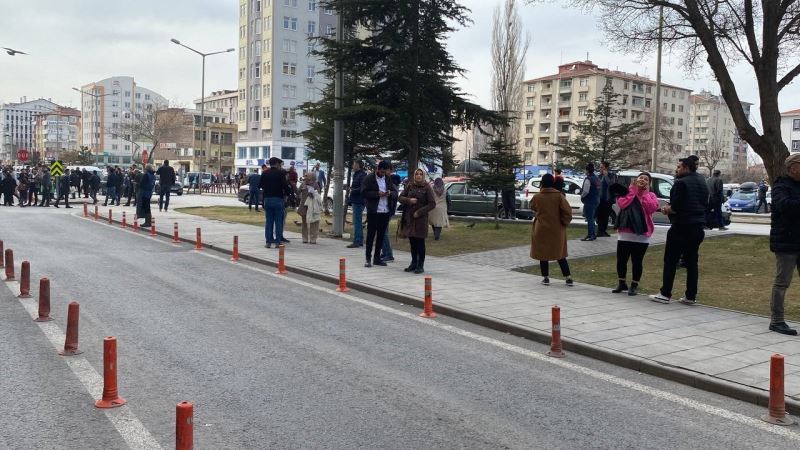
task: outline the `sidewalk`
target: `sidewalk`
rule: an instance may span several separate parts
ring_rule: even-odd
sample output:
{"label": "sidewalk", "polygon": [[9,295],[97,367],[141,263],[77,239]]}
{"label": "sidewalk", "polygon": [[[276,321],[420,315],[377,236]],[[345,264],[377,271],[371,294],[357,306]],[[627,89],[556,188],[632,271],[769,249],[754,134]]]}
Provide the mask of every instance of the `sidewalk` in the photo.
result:
{"label": "sidewalk", "polygon": [[[426,275],[432,276],[435,307],[461,318],[545,342],[551,330],[550,307],[557,302],[561,308],[561,331],[566,349],[695,386],[755,402],[762,403],[769,388],[769,359],[774,352],[785,355],[785,390],[791,409],[798,410],[800,398],[800,338],[768,332],[768,318],[702,306],[691,307],[676,303],[665,305],[652,302],[644,296],[613,295],[608,288],[579,284],[570,289],[556,279],[549,288],[538,284],[541,278],[470,260],[469,256],[442,258],[429,256],[426,260]],[[318,245],[301,244],[299,235],[286,233],[292,243],[286,246],[286,263],[290,270],[312,272],[331,281],[338,278],[338,257],[347,257],[348,281],[363,288],[406,303],[416,303],[423,295],[423,277],[401,271],[410,261],[409,253],[395,251],[396,262],[386,267],[364,268],[364,249],[346,249],[344,241],[320,238]],[[195,227],[201,227],[204,245],[230,251],[233,235],[239,235],[240,251],[243,257],[271,262],[277,262],[278,250],[264,248],[264,230],[260,227],[222,222],[176,212],[160,213],[155,209],[154,216],[159,232],[171,235],[173,222],[178,222],[183,237],[193,239]],[[123,209],[132,220],[134,209],[114,207],[115,221],[120,221]],[[100,210],[101,219],[109,213],[107,208]]]}

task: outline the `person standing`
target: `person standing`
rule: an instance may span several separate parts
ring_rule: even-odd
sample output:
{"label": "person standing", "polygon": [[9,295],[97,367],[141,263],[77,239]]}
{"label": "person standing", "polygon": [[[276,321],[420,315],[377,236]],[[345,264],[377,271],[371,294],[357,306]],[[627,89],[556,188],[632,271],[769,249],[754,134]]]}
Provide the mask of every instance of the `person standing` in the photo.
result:
{"label": "person standing", "polygon": [[307,243],[316,244],[317,241],[322,210],[322,195],[320,187],[312,172],[307,172],[303,178],[303,185],[300,189],[299,203],[298,212],[302,221],[301,226],[302,242]]}
{"label": "person standing", "polygon": [[133,195],[133,184],[134,166],[130,166],[124,177],[124,196],[126,199],[126,204],[123,206],[130,206],[131,202],[131,198]]}
{"label": "person standing", "polygon": [[[260,176],[257,172],[253,172],[247,179],[248,183],[248,207],[251,211],[254,205],[257,213],[259,211],[260,195],[259,189],[260,181]],[[262,165],[262,170],[266,170],[266,165]]]}
{"label": "person standing", "polygon": [[[650,243],[650,239],[654,231],[653,215],[659,208],[658,198],[649,189],[651,182],[651,175],[646,172],[642,172],[629,187],[627,195],[618,198],[616,202],[619,208],[620,227],[618,231],[617,255],[617,264],[618,286],[611,292],[616,293],[627,291],[629,296],[636,296],[643,272],[643,260]],[[632,260],[632,281],[629,288],[627,284],[627,265],[629,260]]]}
{"label": "person standing", "polygon": [[424,266],[426,254],[425,240],[428,233],[428,213],[436,207],[436,202],[433,191],[426,179],[425,172],[421,169],[416,169],[413,175],[413,180],[409,182],[399,197],[398,201],[405,205],[400,223],[401,234],[408,239],[411,252],[411,264],[403,271],[418,274],[424,273]]}
{"label": "person standing", "polygon": [[173,187],[176,177],[174,168],[170,167],[169,160],[164,160],[163,164],[156,173],[159,178],[160,189],[159,196],[159,211],[168,211],[172,185]]}
{"label": "person standing", "polygon": [[82,179],[81,172],[75,169],[72,173],[70,178],[72,187],[76,190],[71,193],[73,199],[80,196],[81,188],[81,183]]}
{"label": "person standing", "polygon": [[602,161],[600,165],[600,174],[599,178],[600,182],[600,199],[597,211],[597,237],[610,237],[607,231],[608,227],[609,219],[613,210],[614,199],[612,194],[610,188],[616,181],[616,176],[610,172],[610,165],[608,161]]}
{"label": "person standing", "polygon": [[769,330],[786,335],[798,335],[797,330],[792,328],[785,322],[784,313],[784,304],[786,291],[791,284],[793,272],[797,269],[800,274],[800,218],[800,154],[794,153],[785,160],[787,174],[776,179],[772,188],[772,204],[770,238],[770,250],[775,253],[776,261],[776,275],[772,289],[770,302],[771,312]]}
{"label": "person standing", "polygon": [[109,166],[108,169],[106,189],[106,194],[103,206],[107,206],[110,198],[112,206],[113,206],[116,196],[116,184],[117,186],[116,178],[117,176],[114,168]]}
{"label": "person standing", "polygon": [[756,209],[755,213],[759,215],[762,205],[764,208],[765,213],[769,213],[769,205],[767,202],[767,194],[769,190],[769,186],[767,185],[766,180],[762,180],[758,185],[758,200]]}
{"label": "person standing", "polygon": [[[90,187],[92,175],[84,167],[81,173],[81,177],[80,186],[83,188],[84,198],[89,198],[90,191]],[[80,191],[78,191],[78,195],[80,195]]]}
{"label": "person standing", "polygon": [[38,167],[34,167],[31,176],[31,182],[28,197],[28,204],[34,206],[38,206],[38,200],[39,192],[41,188],[41,168],[37,166]]}
{"label": "person standing", "polygon": [[19,201],[19,207],[25,207],[28,195],[29,185],[29,177],[27,171],[27,169],[23,169],[19,176],[19,181],[17,187],[17,194]]}
{"label": "person standing", "polygon": [[152,218],[151,211],[151,199],[155,185],[155,171],[152,164],[147,164],[144,171],[141,175],[138,194],[137,205],[137,214],[138,218],[144,218],[144,223],[140,226],[145,227],[150,227]]}
{"label": "person standing", "polygon": [[301,200],[298,204],[298,185],[299,177],[297,172],[295,168],[295,162],[291,161],[289,169],[287,173],[287,180],[289,184],[290,188],[292,192],[289,198],[290,202],[289,203],[292,207],[296,208],[303,204]]}
{"label": "person standing", "polygon": [[14,204],[13,199],[16,188],[17,182],[11,170],[6,168],[3,173],[3,177],[0,183],[2,185],[3,203],[4,206],[13,206]]}
{"label": "person standing", "polygon": [[[364,267],[372,267],[373,265],[386,266],[386,262],[381,260],[381,248],[388,226],[391,217],[395,208],[398,195],[397,188],[392,182],[388,174],[391,167],[390,163],[384,160],[379,163],[374,173],[366,176],[363,182],[361,192],[366,204],[367,216],[367,238],[365,248],[366,263]],[[375,249],[374,257],[372,253],[373,245]]]}
{"label": "person standing", "polygon": [[709,193],[708,212],[709,210],[710,220],[707,224],[708,229],[712,229],[716,227],[720,230],[727,230],[723,220],[722,209],[722,205],[724,201],[723,183],[721,177],[721,170],[714,170],[712,177],[707,180],[707,186]]}
{"label": "person standing", "polygon": [[352,163],[352,177],[350,186],[348,186],[348,202],[352,209],[353,235],[353,242],[346,248],[358,248],[363,246],[363,222],[364,200],[361,194],[361,187],[364,179],[367,175],[363,169],[360,161],[357,160]]}
{"label": "person standing", "polygon": [[100,189],[101,180],[99,175],[96,171],[92,171],[89,182],[90,182],[89,191],[90,189],[90,196],[93,200],[93,205],[98,203],[97,195]]}
{"label": "person standing", "polygon": [[264,201],[263,206],[266,218],[265,223],[265,232],[266,248],[271,248],[273,243],[277,249],[282,242],[285,242],[283,235],[283,229],[285,205],[284,198],[290,194],[290,189],[285,174],[280,168],[282,160],[276,157],[272,157],[269,161],[270,169],[262,173],[260,180],[260,187],[263,192]]}
{"label": "person standing", "polygon": [[449,227],[448,209],[449,203],[449,194],[446,190],[442,178],[438,177],[434,182],[432,188],[436,205],[434,209],[429,212],[429,222],[432,227],[435,241],[441,240],[441,232],[444,227]]}
{"label": "person standing", "polygon": [[71,185],[70,170],[66,169],[63,175],[58,179],[57,194],[57,198],[54,206],[59,209],[59,204],[62,196],[65,202],[65,208],[73,208],[69,205],[70,187]]}
{"label": "person standing", "polygon": [[587,236],[581,239],[583,241],[594,241],[597,237],[595,221],[597,211],[600,201],[600,190],[601,186],[600,181],[594,172],[595,168],[594,164],[590,163],[586,165],[586,177],[584,180],[581,195],[581,200],[584,205],[583,212],[587,225]]}
{"label": "person standing", "polygon": [[50,205],[52,193],[52,185],[51,176],[48,167],[41,167],[41,184],[40,186],[42,197],[41,203],[38,205],[41,207],[49,207]]}
{"label": "person standing", "polygon": [[567,227],[572,219],[571,208],[564,195],[558,190],[554,188],[555,180],[552,174],[542,175],[540,192],[534,195],[532,202],[532,208],[535,213],[531,234],[531,258],[539,261],[542,278],[541,283],[546,286],[550,285],[549,272],[549,261],[556,260],[566,281],[566,286],[574,286],[567,260],[568,253],[567,244]]}
{"label": "person standing", "polygon": [[702,176],[697,173],[699,159],[694,155],[679,160],[675,173],[675,180],[670,192],[670,203],[661,209],[662,213],[669,216],[671,223],[665,247],[662,285],[659,293],[650,296],[651,300],[661,303],[670,303],[676,271],[682,256],[686,265],[687,275],[685,296],[680,299],[681,303],[692,305],[696,303],[698,284],[698,255],[699,247],[704,239],[705,216],[709,195],[707,185]]}
{"label": "person standing", "polygon": [[558,168],[557,167],[554,171],[554,188],[563,193],[564,192],[565,182],[564,176],[562,174],[562,169]]}

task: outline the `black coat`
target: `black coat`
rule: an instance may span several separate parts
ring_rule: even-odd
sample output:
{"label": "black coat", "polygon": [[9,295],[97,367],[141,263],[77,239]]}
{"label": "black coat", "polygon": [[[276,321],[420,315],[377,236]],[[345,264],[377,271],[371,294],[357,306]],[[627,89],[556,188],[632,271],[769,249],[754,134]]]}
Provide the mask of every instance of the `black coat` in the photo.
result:
{"label": "black coat", "polygon": [[[379,200],[379,188],[375,173],[371,173],[364,178],[361,189],[361,194],[366,204],[367,213],[376,213],[378,208]],[[390,214],[394,214],[396,210],[398,197],[398,188],[392,181],[391,177],[385,177],[387,190],[390,194],[387,199],[387,203]]]}
{"label": "black coat", "polygon": [[695,172],[676,179],[670,193],[670,206],[673,212],[670,216],[671,224],[705,224],[706,220],[706,211],[708,203],[709,194],[707,185],[705,179],[699,174]]}
{"label": "black coat", "polygon": [[800,252],[800,182],[795,181],[787,176],[783,176],[778,178],[772,186],[772,193],[770,243],[771,252],[788,253],[795,253]]}

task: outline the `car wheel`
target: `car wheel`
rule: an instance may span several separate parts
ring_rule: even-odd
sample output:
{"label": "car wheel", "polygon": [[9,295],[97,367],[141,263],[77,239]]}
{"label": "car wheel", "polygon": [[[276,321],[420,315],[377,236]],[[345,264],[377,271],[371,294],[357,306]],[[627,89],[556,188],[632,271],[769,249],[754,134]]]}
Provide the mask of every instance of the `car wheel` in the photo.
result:
{"label": "car wheel", "polygon": [[498,205],[497,210],[497,217],[500,219],[507,219],[509,218],[505,210],[502,206],[503,205]]}
{"label": "car wheel", "polygon": [[249,194],[245,194],[241,201],[246,204],[249,204]]}
{"label": "car wheel", "polygon": [[183,191],[181,190],[182,191],[178,191],[177,194],[178,196],[182,196],[183,195]]}

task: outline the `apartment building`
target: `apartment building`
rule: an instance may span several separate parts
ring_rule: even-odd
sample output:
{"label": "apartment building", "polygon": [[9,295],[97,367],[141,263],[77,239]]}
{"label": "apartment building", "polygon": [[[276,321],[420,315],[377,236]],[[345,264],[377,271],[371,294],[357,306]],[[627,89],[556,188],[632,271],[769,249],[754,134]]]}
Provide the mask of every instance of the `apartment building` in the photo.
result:
{"label": "apartment building", "polygon": [[133,77],[125,76],[116,76],[81,86],[82,124],[81,145],[87,147],[95,154],[96,162],[100,164],[125,165],[131,164],[134,153],[152,146],[152,142],[141,141],[131,142],[131,135],[123,132],[124,127],[130,129],[131,124],[149,123],[153,114],[159,109],[168,107],[168,102],[164,97],[153,91],[140,86],[135,81]]}
{"label": "apartment building", "polygon": [[227,118],[227,123],[238,124],[238,102],[239,94],[237,90],[224,90],[213,92],[204,99],[197,99],[194,101],[195,109],[200,110],[202,105],[205,104],[204,108],[206,112],[210,111],[225,114]]}
{"label": "apartment building", "polygon": [[333,36],[336,19],[335,13],[316,0],[240,0],[239,10],[238,129],[235,166],[240,171],[255,168],[271,157],[278,157],[287,162],[293,161],[301,172],[306,166],[307,142],[298,135],[308,128],[308,121],[297,109],[303,102],[319,100],[327,81],[321,74],[322,62],[311,54],[315,44],[312,38],[321,35]]}
{"label": "apartment building", "polygon": [[[747,162],[747,144],[739,136],[730,111],[723,98],[706,91],[690,96],[690,117],[689,142],[685,154],[694,154],[700,157],[701,166],[709,167],[713,165],[715,169],[730,175],[734,168]],[[745,112],[749,116],[750,103],[742,102]]]}
{"label": "apartment building", "polygon": [[35,115],[34,123],[35,151],[38,157],[44,159],[59,159],[60,153],[64,151],[79,151],[79,146],[81,123],[81,112],[73,108],[58,106],[51,112],[45,112]]}
{"label": "apartment building", "polygon": [[8,103],[0,105],[0,135],[2,139],[0,147],[0,161],[7,162],[16,161],[18,150],[26,150],[30,155],[35,149],[35,118],[40,114],[56,110],[60,106],[47,99],[39,99],[28,101],[26,97],[22,97],[18,103]]}
{"label": "apartment building", "polygon": [[[577,136],[572,124],[586,120],[587,110],[594,108],[594,99],[600,96],[604,87],[610,83],[616,93],[620,94],[619,100],[622,116],[620,120],[629,122],[644,121],[650,130],[655,104],[655,82],[643,76],[600,67],[587,60],[560,65],[556,74],[525,81],[523,85],[524,102],[520,120],[520,132],[521,156],[526,165],[550,166],[558,163],[558,149],[553,143],[566,143]],[[684,152],[688,142],[689,99],[691,93],[689,89],[662,83],[661,106],[661,122],[662,137],[657,154],[657,159],[671,159],[671,154]]]}
{"label": "apartment building", "polygon": [[167,158],[180,174],[192,171],[199,171],[202,164],[208,172],[226,174],[234,171],[235,138],[238,128],[237,124],[229,121],[227,113],[205,110],[204,114],[206,126],[206,133],[205,140],[200,126],[201,122],[201,113],[200,109],[174,108],[167,108],[158,111],[157,119],[162,125],[163,135],[158,147],[154,152],[153,162],[159,164]]}
{"label": "apartment building", "polygon": [[[454,161],[457,164],[468,159],[477,160],[477,155],[485,151],[489,143],[490,136],[481,132],[477,127],[462,129],[462,127],[454,127],[452,135],[455,140],[452,149]],[[486,127],[485,130],[489,131],[491,127]]]}
{"label": "apartment building", "polygon": [[787,111],[781,114],[781,134],[783,140],[790,152],[800,152],[800,109]]}

